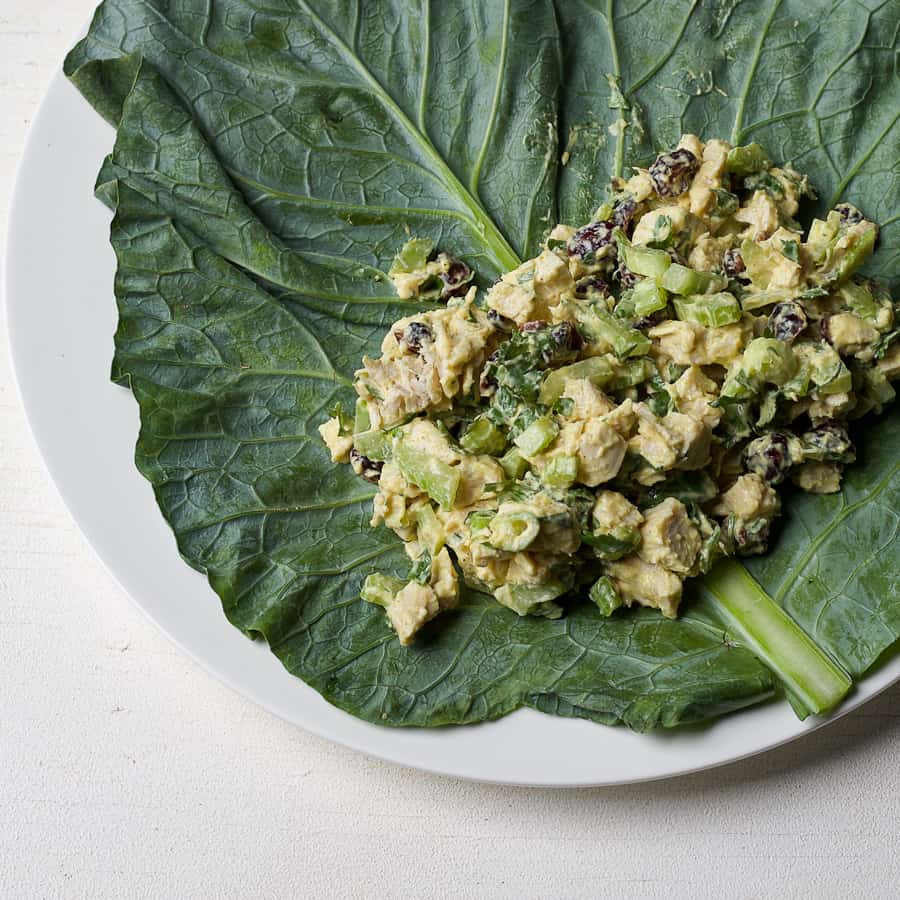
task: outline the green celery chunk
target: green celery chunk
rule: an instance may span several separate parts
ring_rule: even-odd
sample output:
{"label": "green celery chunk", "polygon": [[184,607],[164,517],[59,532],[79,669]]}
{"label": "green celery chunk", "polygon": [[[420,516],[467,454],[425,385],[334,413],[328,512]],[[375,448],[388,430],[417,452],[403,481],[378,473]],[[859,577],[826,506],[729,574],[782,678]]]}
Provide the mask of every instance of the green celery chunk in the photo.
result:
{"label": "green celery chunk", "polygon": [[739,321],[742,315],[741,306],[733,295],[726,292],[711,294],[698,294],[685,297],[677,297],[672,300],[678,318],[683,321],[688,321],[706,327],[719,327]]}
{"label": "green celery chunk", "polygon": [[642,383],[650,379],[656,370],[650,359],[644,357],[625,360],[617,367],[614,375],[608,384],[608,388],[613,391],[624,390]]}
{"label": "green celery chunk", "polygon": [[695,270],[688,267],[673,263],[664,274],[661,280],[661,285],[669,292],[684,296],[688,295],[714,293],[723,289],[727,284],[727,279],[717,273]]}
{"label": "green celery chunk", "polygon": [[665,308],[668,302],[668,296],[664,286],[660,286],[655,279],[647,278],[638,282],[633,289],[631,298],[634,310],[636,316],[642,318]]}
{"label": "green celery chunk", "polygon": [[413,238],[405,243],[395,257],[389,271],[389,275],[397,273],[411,273],[424,268],[435,247],[434,241],[423,238]]}
{"label": "green celery chunk", "polygon": [[626,267],[636,274],[654,278],[661,277],[670,266],[672,261],[666,250],[662,250],[632,245],[622,229],[616,228],[615,234],[620,256]]}
{"label": "green celery chunk", "polygon": [[355,435],[368,431],[372,428],[367,402],[360,398],[356,401],[354,425],[353,430]]}
{"label": "green celery chunk", "polygon": [[839,294],[845,305],[856,315],[867,320],[874,322],[880,309],[879,305],[866,285],[852,282],[847,282],[840,287]]}
{"label": "green celery chunk", "polygon": [[507,478],[514,480],[520,480],[524,475],[530,466],[521,454],[517,447],[512,447],[498,460]]}
{"label": "green celery chunk", "polygon": [[604,310],[593,308],[583,318],[583,323],[592,341],[602,342],[609,345],[618,358],[623,359],[630,356],[643,356],[650,352],[651,342],[648,337],[638,330],[630,327],[610,313]]}
{"label": "green celery chunk", "polygon": [[769,168],[771,163],[761,145],[755,142],[747,145],[733,147],[728,153],[726,160],[726,171],[739,176],[746,176]]}
{"label": "green celery chunk", "polygon": [[704,578],[702,582],[739,635],[748,645],[773,671],[809,713],[820,714],[834,707],[850,690],[852,682],[848,674],[823,651],[764,591],[741,564],[733,560],[722,560]]}
{"label": "green celery chunk", "polygon": [[607,617],[623,605],[623,601],[613,581],[607,576],[602,576],[592,585],[589,591],[589,598],[597,607],[602,615]]}
{"label": "green celery chunk", "polygon": [[538,399],[540,403],[549,406],[557,401],[565,389],[565,382],[570,379],[587,379],[597,386],[601,386],[610,380],[614,373],[614,367],[608,358],[604,356],[596,356],[550,371],[545,378],[541,386]]}
{"label": "green celery chunk", "polygon": [[390,433],[375,429],[355,434],[353,439],[354,447],[358,452],[372,460],[383,462],[391,460],[393,456],[393,443]]}
{"label": "green celery chunk", "polygon": [[563,455],[554,458],[549,461],[541,473],[541,480],[550,487],[562,489],[569,488],[575,482],[577,475],[577,457],[569,455]]}
{"label": "green celery chunk", "polygon": [[489,543],[495,548],[511,552],[521,552],[528,548],[539,534],[540,524],[537,516],[526,511],[520,511],[498,513],[491,519]]}
{"label": "green celery chunk", "polygon": [[513,441],[526,459],[537,455],[554,441],[559,431],[558,425],[548,416],[543,416],[538,418],[533,422],[519,435]]}
{"label": "green celery chunk", "polygon": [[452,508],[460,482],[460,473],[458,469],[429,455],[411,444],[401,436],[394,441],[394,460],[407,480],[417,486],[444,509]]}
{"label": "green celery chunk", "polygon": [[363,600],[386,608],[393,600],[396,595],[404,586],[406,582],[399,578],[378,573],[374,573],[367,576],[363,585],[360,596]]}
{"label": "green celery chunk", "polygon": [[556,581],[551,581],[538,585],[512,583],[503,585],[493,592],[495,599],[502,605],[512,610],[521,616],[529,615],[540,616],[552,619],[559,618],[564,610],[552,601],[566,592],[566,586]]}
{"label": "green celery chunk", "polygon": [[501,430],[484,416],[478,416],[468,427],[460,440],[460,446],[469,453],[476,454],[498,455],[503,452],[507,445],[506,439]]}

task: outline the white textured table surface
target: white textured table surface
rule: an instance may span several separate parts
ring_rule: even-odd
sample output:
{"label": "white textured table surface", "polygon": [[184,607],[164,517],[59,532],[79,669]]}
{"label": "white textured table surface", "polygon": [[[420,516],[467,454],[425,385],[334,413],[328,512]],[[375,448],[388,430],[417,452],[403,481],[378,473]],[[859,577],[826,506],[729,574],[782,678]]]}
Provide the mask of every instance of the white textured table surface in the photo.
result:
{"label": "white textured table surface", "polygon": [[[97,562],[62,506],[38,459],[13,387],[4,340],[0,365],[0,896],[6,897],[479,897],[896,897],[900,880],[899,688],[811,737],[749,762],[670,782],[617,789],[559,792],[479,786],[402,770],[326,743],[272,717],[210,678],[148,623]],[[72,37],[91,12],[94,0],[0,0],[0,228],[3,232],[15,166],[33,111]]]}

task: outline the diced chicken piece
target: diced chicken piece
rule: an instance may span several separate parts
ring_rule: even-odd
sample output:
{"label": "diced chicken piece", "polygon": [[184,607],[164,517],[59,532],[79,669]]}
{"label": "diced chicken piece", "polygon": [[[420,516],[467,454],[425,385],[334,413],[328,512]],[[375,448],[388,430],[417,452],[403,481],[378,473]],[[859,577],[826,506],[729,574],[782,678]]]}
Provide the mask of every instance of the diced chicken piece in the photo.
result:
{"label": "diced chicken piece", "polygon": [[816,461],[808,461],[799,467],[792,475],[793,482],[804,491],[823,494],[834,493],[840,491],[841,477],[841,472],[839,468],[832,464]]}
{"label": "diced chicken piece", "polygon": [[854,393],[840,392],[815,397],[807,408],[807,413],[814,424],[820,421],[844,417],[857,405],[857,399]]}
{"label": "diced chicken piece", "polygon": [[703,232],[703,225],[685,207],[678,205],[665,205],[653,209],[643,215],[638,222],[633,232],[632,243],[639,245],[645,245],[657,239],[656,234],[658,220],[662,217],[669,218],[671,234],[681,234],[689,231],[691,240],[699,232]]}
{"label": "diced chicken piece", "polygon": [[[389,331],[382,344],[382,358],[363,357],[364,368],[356,373],[355,391],[367,402],[373,428],[388,427],[420,412],[448,409],[454,396],[472,391],[491,345],[494,329],[484,314],[474,308],[475,289],[471,289],[463,304],[438,309],[400,320]],[[422,334],[413,347],[406,340],[409,326],[420,325]]]}
{"label": "diced chicken piece", "polygon": [[668,320],[648,330],[648,334],[653,341],[655,353],[680,365],[708,365],[715,364],[727,366],[740,356],[748,334],[747,326],[741,322],[716,328],[707,328],[693,323],[674,320]]}
{"label": "diced chicken piece", "polygon": [[612,491],[600,491],[597,495],[592,515],[594,524],[600,529],[607,532],[618,527],[638,529],[645,519],[638,509],[620,493]]}
{"label": "diced chicken piece", "polygon": [[669,570],[681,574],[687,574],[693,566],[702,545],[702,539],[699,531],[689,519],[686,508],[683,503],[674,498],[668,498],[661,503],[646,511],[644,523],[641,528],[642,544],[637,554],[646,562],[660,565]]}
{"label": "diced chicken piece", "polygon": [[574,281],[566,262],[552,251],[544,251],[536,259],[530,260],[502,277],[487,294],[487,304],[502,315],[520,325],[533,320],[549,320],[553,318],[552,310],[560,301],[563,294],[571,292],[574,288]]}
{"label": "diced chicken piece", "polygon": [[593,420],[571,422],[563,426],[547,459],[561,455],[571,455],[577,458],[577,481],[591,487],[601,484],[615,477],[620,468],[626,452],[626,444],[622,437],[609,425],[600,420]]}
{"label": "diced chicken piece", "polygon": [[722,411],[711,404],[719,397],[716,382],[705,376],[700,366],[690,365],[675,382],[666,386],[667,390],[675,404],[677,411],[690,416],[699,421],[711,430],[715,429],[721,419]]}
{"label": "diced chicken piece", "polygon": [[740,519],[747,521],[758,518],[772,519],[780,511],[780,500],[777,493],[757,474],[750,473],[740,476],[729,489],[719,497],[713,509],[713,514],[720,516],[734,515]]}
{"label": "diced chicken piece", "polygon": [[876,328],[868,322],[852,313],[845,312],[830,316],[827,320],[827,330],[829,342],[841,355],[852,355],[862,359],[872,359],[874,347],[880,336]]}
{"label": "diced chicken piece", "polygon": [[458,604],[459,596],[459,587],[457,573],[447,549],[443,547],[432,559],[430,584],[437,598],[441,611],[454,608]]}
{"label": "diced chicken piece", "polygon": [[730,145],[723,141],[715,139],[708,142],[703,148],[701,165],[693,180],[689,190],[690,206],[691,213],[698,217],[708,215],[714,210],[716,203],[714,189],[721,187]]}
{"label": "diced chicken piece", "polygon": [[799,246],[803,236],[784,228],[778,228],[770,238],[762,242],[762,246],[772,249],[769,258],[777,261],[769,272],[768,289],[780,289],[792,291],[798,291],[802,288],[803,276],[803,268],[799,261],[795,262],[787,257],[783,251],[784,243],[793,242]]}
{"label": "diced chicken piece", "polygon": [[706,271],[721,269],[725,252],[733,247],[734,240],[731,235],[716,237],[705,233],[698,238],[688,258],[688,263],[690,267],[697,270]]}
{"label": "diced chicken piece", "polygon": [[603,417],[603,421],[611,427],[622,437],[626,440],[633,434],[637,420],[635,412],[635,403],[630,399],[626,399]]}
{"label": "diced chicken piece", "polygon": [[548,235],[547,240],[563,241],[566,242],[576,233],[577,229],[572,226],[560,223],[555,225]]}
{"label": "diced chicken piece", "polygon": [[585,420],[606,415],[614,410],[615,406],[605,394],[589,380],[584,378],[567,379],[562,397],[573,401],[573,408],[568,418],[576,420]]}
{"label": "diced chicken piece", "polygon": [[397,634],[400,644],[405,646],[411,643],[415,635],[425,623],[434,618],[440,611],[440,605],[436,592],[431,586],[412,581],[405,585],[397,594],[387,608],[388,617]]}
{"label": "diced chicken piece", "polygon": [[677,149],[685,149],[694,155],[697,160],[702,160],[704,155],[704,145],[698,136],[690,133],[686,133],[681,136],[677,145]]}
{"label": "diced chicken piece", "polygon": [[772,235],[779,228],[779,218],[778,209],[773,199],[766,191],[756,190],[750,201],[741,207],[734,215],[734,220],[748,226],[742,237],[762,241]]}
{"label": "diced chicken piece", "polygon": [[378,485],[379,489],[373,500],[373,516],[371,522],[373,527],[383,523],[406,540],[415,533],[411,522],[409,512],[410,507],[415,500],[423,495],[419,489],[406,480],[394,462],[386,462],[383,467]]}
{"label": "diced chicken piece", "polygon": [[318,427],[319,434],[330,452],[332,461],[336,463],[345,463],[349,462],[351,450],[353,446],[353,439],[351,435],[341,435],[340,422],[337,417],[333,417]]}
{"label": "diced chicken piece", "polygon": [[630,607],[633,603],[658,609],[668,618],[676,618],[682,594],[682,581],[677,575],[661,566],[646,562],[637,555],[632,555],[618,561],[606,564],[606,570],[613,579],[625,604]]}
{"label": "diced chicken piece", "polygon": [[574,290],[574,281],[567,265],[557,254],[551,251],[543,251],[536,259],[534,273],[534,291],[537,299],[547,310],[551,306],[558,304],[563,294]]}
{"label": "diced chicken piece", "polygon": [[673,412],[659,419],[643,404],[637,404],[635,408],[638,418],[638,433],[629,440],[629,447],[644,458],[655,470],[664,471],[674,468],[693,469],[702,467],[708,462],[711,440],[711,430],[701,421],[681,413]]}
{"label": "diced chicken piece", "polygon": [[466,507],[475,503],[485,495],[485,485],[500,483],[505,477],[502,467],[494,458],[484,455],[464,455],[459,461],[458,466],[460,473],[460,483],[456,493],[455,504],[461,507]]}

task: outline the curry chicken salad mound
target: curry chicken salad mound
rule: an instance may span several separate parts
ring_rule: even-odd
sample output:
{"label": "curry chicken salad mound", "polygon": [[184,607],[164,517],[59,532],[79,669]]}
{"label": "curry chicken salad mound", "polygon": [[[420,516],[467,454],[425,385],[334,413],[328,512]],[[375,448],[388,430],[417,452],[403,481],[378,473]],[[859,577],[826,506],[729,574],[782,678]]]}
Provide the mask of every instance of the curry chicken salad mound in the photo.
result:
{"label": "curry chicken salad mound", "polygon": [[384,339],[380,359],[365,358],[356,378],[356,415],[340,409],[319,430],[334,459],[378,485],[372,525],[387,525],[403,540],[412,564],[405,580],[375,573],[367,578],[361,596],[384,607],[401,643],[408,644],[426,622],[458,603],[461,579],[521,615],[561,616],[561,597],[585,592],[604,616],[637,603],[676,617],[685,579],[705,572],[722,556],[763,553],[781,505],[777,487],[790,482],[809,492],[839,491],[842,467],[855,459],[846,424],[893,401],[891,382],[900,372],[900,345],[891,295],[855,273],[874,249],[878,228],[850,204],[840,204],[804,234],[796,219],[803,196],[813,196],[805,175],[773,164],[759,145],[740,146],[684,135],[677,146],[628,179],[613,179],[611,197],[582,228],[559,224],[548,234],[544,250],[479,293],[470,267],[421,238],[408,241],[389,270],[400,299],[436,301],[434,307],[394,322]]}

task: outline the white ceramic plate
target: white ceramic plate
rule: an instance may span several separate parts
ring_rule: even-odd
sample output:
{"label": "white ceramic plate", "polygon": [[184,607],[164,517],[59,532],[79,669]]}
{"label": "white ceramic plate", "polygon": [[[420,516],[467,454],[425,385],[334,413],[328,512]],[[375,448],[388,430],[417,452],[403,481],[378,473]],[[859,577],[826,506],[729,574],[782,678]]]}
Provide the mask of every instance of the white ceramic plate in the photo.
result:
{"label": "white ceramic plate", "polygon": [[[485,781],[554,786],[608,785],[667,777],[722,764],[768,749],[816,728],[822,720],[797,721],[786,703],[773,704],[726,717],[701,730],[647,735],[522,710],[493,724],[434,730],[400,730],[369,725],[331,707],[313,690],[287,673],[265,646],[250,641],[227,623],[216,597],[203,578],[180,560],[173,538],[155,504],[151,489],[131,463],[139,417],[129,392],[108,382],[116,315],[113,293],[114,257],[107,240],[109,214],[92,196],[91,187],[104,155],[112,148],[113,134],[60,74],[53,82],[31,130],[14,195],[6,257],[6,302],[12,353],[21,394],[37,443],[60,493],[93,548],[126,591],[171,638],[219,678],[273,712],[317,734],[375,756],[429,771]],[[900,657],[865,680],[841,712],[847,712],[900,678]]]}

